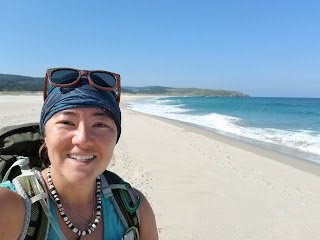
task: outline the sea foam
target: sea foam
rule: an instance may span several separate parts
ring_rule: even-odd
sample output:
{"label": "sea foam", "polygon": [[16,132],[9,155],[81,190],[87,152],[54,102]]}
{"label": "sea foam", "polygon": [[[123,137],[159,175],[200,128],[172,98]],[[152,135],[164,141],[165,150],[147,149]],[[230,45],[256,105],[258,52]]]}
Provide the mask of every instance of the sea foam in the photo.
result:
{"label": "sea foam", "polygon": [[[312,159],[320,163],[320,132],[318,131],[302,129],[282,129],[270,127],[258,127],[254,124],[248,124],[249,121],[243,117],[238,117],[217,113],[212,111],[208,111],[208,106],[205,111],[200,109],[198,104],[196,109],[194,103],[189,99],[189,103],[185,103],[188,101],[181,101],[181,98],[172,98],[168,99],[158,98],[148,99],[130,103],[128,107],[134,110],[149,114],[193,124],[233,137],[239,138],[243,140],[249,140],[251,143],[255,141],[261,143],[268,143],[275,147],[272,148],[281,149],[286,148],[298,150],[308,153],[313,154]],[[314,155],[319,156],[319,160],[317,156],[314,159]]]}

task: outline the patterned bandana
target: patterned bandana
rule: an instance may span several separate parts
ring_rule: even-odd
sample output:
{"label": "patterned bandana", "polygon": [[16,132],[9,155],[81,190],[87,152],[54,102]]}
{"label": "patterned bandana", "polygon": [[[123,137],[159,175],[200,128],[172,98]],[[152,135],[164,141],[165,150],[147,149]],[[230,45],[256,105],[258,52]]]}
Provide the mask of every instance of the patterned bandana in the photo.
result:
{"label": "patterned bandana", "polygon": [[96,108],[100,109],[104,111],[111,116],[116,124],[117,128],[117,143],[119,139],[121,132],[121,112],[118,103],[116,99],[116,94],[111,91],[100,90],[94,87],[88,83],[88,79],[82,78],[76,85],[69,87],[51,87],[42,108],[40,120],[40,132],[43,138],[44,134],[44,127],[47,121],[56,113],[63,110],[74,108]]}

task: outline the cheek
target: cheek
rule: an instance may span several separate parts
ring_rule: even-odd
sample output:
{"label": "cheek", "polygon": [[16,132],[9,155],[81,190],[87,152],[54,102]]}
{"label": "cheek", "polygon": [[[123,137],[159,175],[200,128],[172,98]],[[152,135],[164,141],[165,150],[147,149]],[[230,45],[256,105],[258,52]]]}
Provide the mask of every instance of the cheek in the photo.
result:
{"label": "cheek", "polygon": [[116,143],[116,138],[111,137],[109,138],[105,138],[99,141],[100,145],[100,148],[105,150],[104,151],[105,153],[109,153],[111,152],[113,153]]}
{"label": "cheek", "polygon": [[104,158],[105,156],[106,160],[110,161],[113,155],[116,142],[116,137],[111,137],[109,138],[105,138],[100,140],[99,143],[100,151],[104,153]]}
{"label": "cheek", "polygon": [[66,136],[61,136],[61,134],[58,134],[55,130],[51,128],[47,128],[45,132],[44,130],[44,141],[45,141],[48,153],[48,156],[50,160],[55,159],[55,157],[54,156],[58,154],[65,148],[66,142]]}
{"label": "cheek", "polygon": [[114,148],[117,142],[117,130],[115,126],[114,128],[110,129],[102,134],[99,134],[98,138],[100,143],[105,145],[110,149],[112,145],[112,148]]}
{"label": "cheek", "polygon": [[[49,159],[51,160],[54,159],[54,153],[56,152],[55,149],[57,149],[59,146],[56,145],[60,142],[58,141],[60,140],[54,141],[54,138],[50,137],[45,137],[45,141],[47,149]],[[48,135],[46,136],[51,136],[49,135]]]}

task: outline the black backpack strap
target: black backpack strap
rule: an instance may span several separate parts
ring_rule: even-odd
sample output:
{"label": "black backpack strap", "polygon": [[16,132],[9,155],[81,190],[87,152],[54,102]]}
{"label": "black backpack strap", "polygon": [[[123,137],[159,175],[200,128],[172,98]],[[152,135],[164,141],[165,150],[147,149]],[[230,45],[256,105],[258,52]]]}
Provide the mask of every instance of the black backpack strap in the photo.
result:
{"label": "black backpack strap", "polygon": [[[105,197],[105,198],[110,197],[115,208],[126,230],[134,229],[139,232],[140,217],[138,208],[140,204],[140,200],[139,196],[135,191],[129,184],[125,182],[116,174],[112,172],[106,170],[103,174],[104,178],[101,178],[102,184],[102,191]],[[135,239],[138,239],[138,233],[135,234]]]}

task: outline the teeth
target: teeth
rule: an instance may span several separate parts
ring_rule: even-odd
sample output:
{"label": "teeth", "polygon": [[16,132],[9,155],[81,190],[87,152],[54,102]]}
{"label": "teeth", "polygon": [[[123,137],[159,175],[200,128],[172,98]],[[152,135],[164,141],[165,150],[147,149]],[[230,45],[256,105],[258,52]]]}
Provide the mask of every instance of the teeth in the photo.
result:
{"label": "teeth", "polygon": [[94,158],[94,156],[82,156],[70,154],[70,156],[71,158],[81,162],[85,162],[89,160]]}

